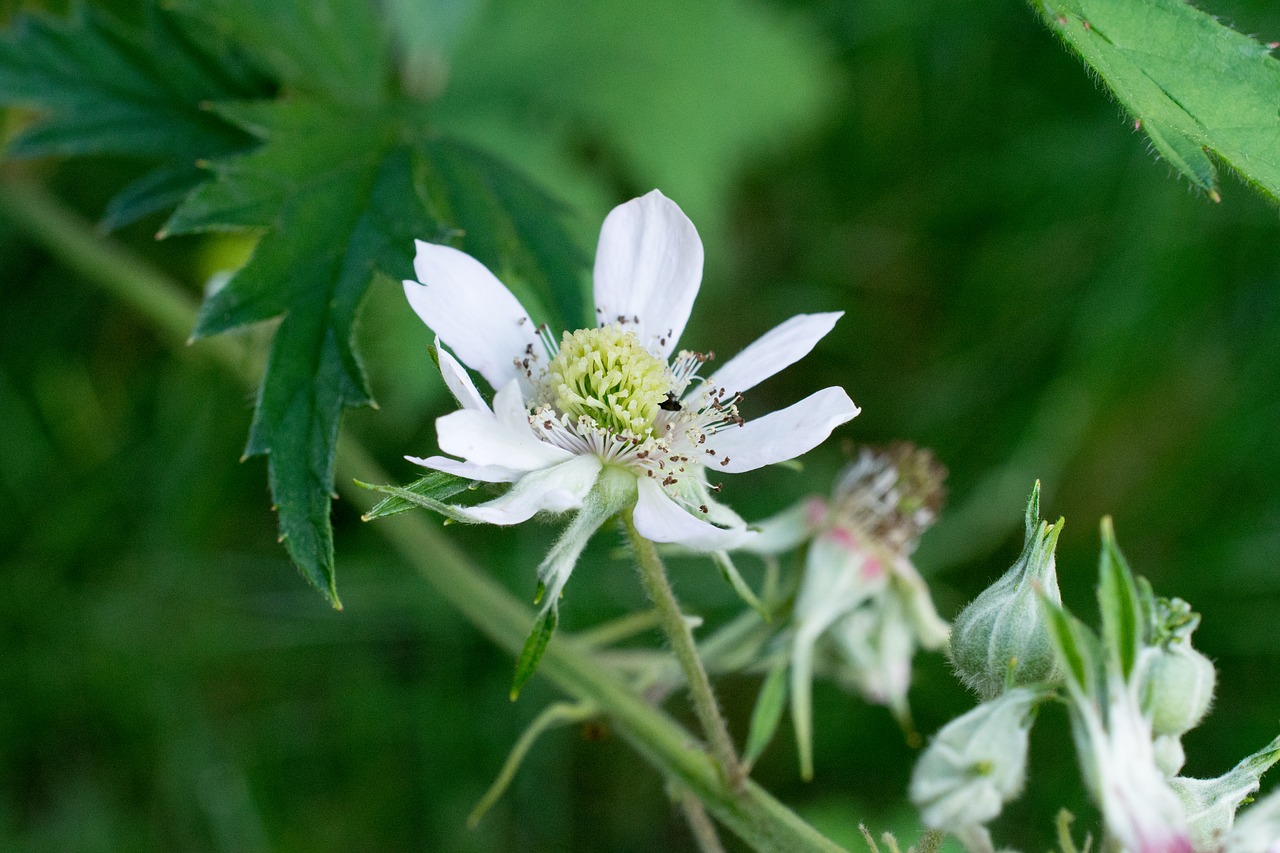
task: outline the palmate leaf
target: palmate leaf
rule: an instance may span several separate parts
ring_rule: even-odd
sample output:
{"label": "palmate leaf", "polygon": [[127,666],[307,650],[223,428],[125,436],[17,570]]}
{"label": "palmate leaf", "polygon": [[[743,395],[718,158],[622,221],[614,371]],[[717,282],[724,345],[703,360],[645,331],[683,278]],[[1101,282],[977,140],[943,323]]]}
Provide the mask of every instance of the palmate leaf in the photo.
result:
{"label": "palmate leaf", "polygon": [[19,16],[0,38],[0,104],[30,106],[43,114],[10,142],[8,154],[18,157],[95,154],[127,155],[160,162],[158,166],[121,192],[108,208],[104,224],[114,228],[173,205],[203,178],[196,161],[245,148],[252,140],[242,130],[200,107],[206,101],[260,97],[271,92],[273,84],[217,45],[202,43],[181,21],[148,5],[143,26],[126,26],[89,7],[67,21],[43,16]]}
{"label": "palmate leaf", "polygon": [[1037,0],[1033,5],[1048,24],[1094,69],[1148,136],[1158,153],[1216,201],[1219,197],[1216,170],[1209,153],[1216,155],[1272,198],[1280,198],[1280,63],[1271,54],[1271,48],[1235,31],[1181,0]]}
{"label": "palmate leaf", "polygon": [[[166,224],[164,234],[237,229],[264,230],[251,260],[202,305],[196,336],[210,335],[255,322],[281,318],[259,395],[246,455],[267,454],[272,494],[280,515],[281,539],[305,576],[337,605],[330,512],[335,447],[342,408],[370,403],[368,387],[351,339],[360,302],[376,272],[395,280],[412,278],[413,239],[442,240],[465,233],[464,246],[497,271],[543,295],[552,282],[548,271],[576,275],[576,259],[566,235],[556,230],[554,205],[493,161],[446,139],[432,138],[406,109],[366,108],[311,98],[219,106],[219,114],[264,140],[257,151],[216,164],[216,177],[194,192]],[[455,199],[476,196],[484,188],[484,207],[460,214]]]}

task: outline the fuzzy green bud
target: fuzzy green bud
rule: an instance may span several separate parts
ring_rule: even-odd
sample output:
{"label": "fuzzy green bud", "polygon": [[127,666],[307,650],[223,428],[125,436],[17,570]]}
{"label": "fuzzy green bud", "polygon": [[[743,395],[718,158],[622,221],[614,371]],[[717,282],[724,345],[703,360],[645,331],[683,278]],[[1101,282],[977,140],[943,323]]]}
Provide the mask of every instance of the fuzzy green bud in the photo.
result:
{"label": "fuzzy green bud", "polygon": [[1158,735],[1181,735],[1198,725],[1211,706],[1216,677],[1214,666],[1208,658],[1185,642],[1151,650],[1143,675],[1142,688],[1142,708],[1151,720],[1153,731]]}
{"label": "fuzzy green bud", "polygon": [[1178,737],[1198,725],[1210,709],[1217,674],[1211,661],[1192,647],[1191,637],[1200,620],[1199,614],[1192,611],[1188,603],[1178,598],[1168,599],[1155,597],[1144,583],[1144,591],[1149,602],[1151,643],[1143,653],[1139,684],[1143,711],[1151,721],[1155,735]]}
{"label": "fuzzy green bud", "polygon": [[950,652],[958,677],[985,700],[999,695],[1008,687],[1050,680],[1055,676],[1057,664],[1037,590],[1057,605],[1061,601],[1056,575],[1054,551],[1063,523],[1061,519],[1055,524],[1039,521],[1039,486],[1037,482],[1027,506],[1025,544],[1020,557],[1006,573],[960,612],[952,627]]}

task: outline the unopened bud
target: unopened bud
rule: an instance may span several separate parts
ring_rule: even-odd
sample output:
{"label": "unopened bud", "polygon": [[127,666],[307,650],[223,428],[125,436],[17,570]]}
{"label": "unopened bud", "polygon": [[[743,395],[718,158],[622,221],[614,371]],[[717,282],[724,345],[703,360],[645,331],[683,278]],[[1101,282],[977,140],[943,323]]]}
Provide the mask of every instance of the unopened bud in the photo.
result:
{"label": "unopened bud", "polygon": [[1153,733],[1163,736],[1180,736],[1199,724],[1211,706],[1217,674],[1211,661],[1191,646],[1191,637],[1199,622],[1199,615],[1182,599],[1153,598],[1153,645],[1143,652],[1143,662],[1140,681],[1142,709],[1151,720]]}
{"label": "unopened bud", "polygon": [[1039,521],[1039,487],[1037,483],[1027,507],[1025,545],[1020,557],[1006,574],[985,590],[956,617],[952,630],[950,651],[958,676],[985,700],[997,696],[1008,686],[1029,684],[1051,679],[1056,671],[1056,659],[1036,589],[1056,604],[1061,602],[1056,575],[1054,551],[1062,526],[1062,520],[1053,525]]}

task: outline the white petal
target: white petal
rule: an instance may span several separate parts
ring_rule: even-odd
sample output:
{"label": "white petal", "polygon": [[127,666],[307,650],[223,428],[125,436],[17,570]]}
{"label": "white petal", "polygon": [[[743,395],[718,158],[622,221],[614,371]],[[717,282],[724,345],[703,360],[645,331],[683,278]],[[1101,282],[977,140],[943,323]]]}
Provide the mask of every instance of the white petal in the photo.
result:
{"label": "white petal", "polygon": [[830,312],[820,314],[798,315],[775,327],[727,362],[709,378],[708,385],[725,389],[730,399],[734,394],[750,389],[804,357],[831,329],[844,312]]}
{"label": "white petal", "polygon": [[703,246],[693,224],[674,202],[656,190],[616,207],[606,218],[601,231],[594,268],[594,293],[598,322],[602,325],[620,320],[635,329],[638,339],[655,355],[666,358],[674,348],[686,324],[701,281],[703,265]]}
{"label": "white petal", "polygon": [[478,465],[441,456],[422,458],[406,456],[407,460],[420,466],[469,479],[492,483],[505,482],[513,482],[521,477],[525,472],[498,465]]}
{"label": "white petal", "polygon": [[495,500],[471,508],[458,508],[461,513],[478,521],[501,525],[513,525],[527,520],[540,511],[556,513],[578,508],[596,480],[601,467],[599,459],[593,455],[576,456],[564,463],[528,473],[517,482],[510,491]]}
{"label": "white petal", "polygon": [[512,380],[494,397],[495,412],[461,409],[436,420],[439,447],[446,453],[480,466],[500,466],[520,471],[530,471],[563,462],[574,456],[570,452],[540,440],[534,435],[523,412],[523,406],[517,380]]}
{"label": "white petal", "polygon": [[488,412],[489,408],[479,393],[470,377],[460,363],[440,345],[440,337],[436,337],[436,351],[443,380],[457,402],[464,408]]}
{"label": "white petal", "polygon": [[634,522],[639,533],[653,542],[677,543],[695,550],[708,551],[728,550],[739,547],[757,534],[744,528],[728,529],[719,528],[697,518],[674,502],[654,480],[642,476],[638,481],[638,499],[634,514]]}
{"label": "white petal", "polygon": [[822,390],[788,407],[753,420],[740,427],[730,427],[715,434],[709,441],[722,462],[708,464],[709,469],[733,473],[747,471],[793,458],[811,450],[827,438],[835,427],[850,420],[860,412],[843,389],[834,386]]}
{"label": "white petal", "polygon": [[481,374],[496,390],[520,374],[515,365],[515,359],[524,357],[530,345],[535,353],[542,351],[535,326],[520,303],[483,264],[461,251],[445,246],[416,241],[415,273],[421,283],[410,281],[403,282],[406,296],[417,314],[457,355],[461,361]]}

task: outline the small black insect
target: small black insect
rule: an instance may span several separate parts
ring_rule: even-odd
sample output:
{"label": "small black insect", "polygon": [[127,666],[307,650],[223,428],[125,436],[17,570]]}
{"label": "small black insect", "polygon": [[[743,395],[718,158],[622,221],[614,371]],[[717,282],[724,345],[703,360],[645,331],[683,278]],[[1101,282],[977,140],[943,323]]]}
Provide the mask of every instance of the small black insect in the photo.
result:
{"label": "small black insect", "polygon": [[666,411],[673,412],[681,411],[682,407],[674,392],[669,391],[664,401],[659,404],[659,408]]}

